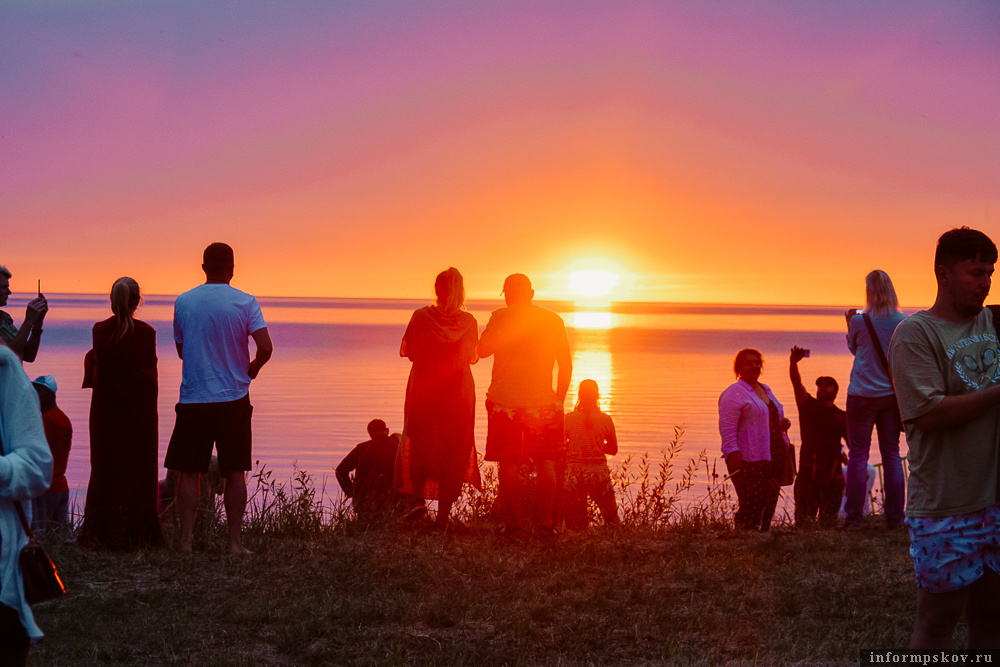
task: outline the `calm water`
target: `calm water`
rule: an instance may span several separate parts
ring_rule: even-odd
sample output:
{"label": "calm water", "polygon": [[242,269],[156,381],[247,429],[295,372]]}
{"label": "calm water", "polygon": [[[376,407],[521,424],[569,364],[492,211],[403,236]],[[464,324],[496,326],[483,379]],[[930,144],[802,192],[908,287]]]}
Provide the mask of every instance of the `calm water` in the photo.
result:
{"label": "calm water", "polygon": [[[841,382],[838,404],[843,408],[853,358],[846,347],[843,308],[650,304],[619,304],[611,311],[576,311],[571,303],[544,304],[560,312],[567,322],[574,358],[573,387],[586,378],[595,378],[601,387],[603,408],[614,417],[620,440],[620,455],[657,454],[671,438],[675,424],[684,427],[684,459],[706,449],[713,460],[718,458],[717,401],[720,392],[734,381],[731,362],[737,349],[749,346],[760,349],[766,361],[762,381],[770,386],[792,420],[791,438],[798,444],[797,414],[788,375],[788,351],[793,344],[811,349],[811,357],[799,363],[808,390],[818,375],[831,375]],[[384,419],[393,431],[401,430],[404,391],[410,363],[398,356],[399,343],[412,310],[426,301],[272,298],[260,300],[275,347],[275,355],[253,384],[255,459],[268,466],[279,480],[289,480],[295,465],[310,472],[331,497],[340,495],[332,470],[356,443],[366,439],[365,425],[375,416]],[[67,475],[77,503],[82,504],[89,476],[88,414],[91,390],[81,389],[84,353],[91,347],[91,325],[111,315],[106,296],[52,295],[39,359],[25,366],[30,377],[51,373],[59,383],[58,404],[71,418],[75,432]],[[181,367],[171,338],[172,297],[149,297],[136,315],[158,329],[160,449],[161,461],[173,426],[173,409],[178,395]],[[481,454],[485,442],[486,420],[483,406],[492,360],[487,358],[473,367],[480,407],[477,420],[477,444]],[[499,303],[471,302],[468,307],[482,327]],[[20,322],[26,298],[19,294],[6,309]],[[878,462],[877,446],[871,455]]]}

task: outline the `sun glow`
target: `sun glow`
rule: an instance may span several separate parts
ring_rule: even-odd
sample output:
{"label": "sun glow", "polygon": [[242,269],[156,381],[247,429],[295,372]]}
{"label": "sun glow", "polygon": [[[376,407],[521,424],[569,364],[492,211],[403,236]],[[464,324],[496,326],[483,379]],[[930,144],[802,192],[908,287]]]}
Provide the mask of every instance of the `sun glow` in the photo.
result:
{"label": "sun glow", "polygon": [[609,270],[580,270],[569,274],[568,279],[570,290],[576,295],[587,298],[608,297],[621,280],[618,274]]}

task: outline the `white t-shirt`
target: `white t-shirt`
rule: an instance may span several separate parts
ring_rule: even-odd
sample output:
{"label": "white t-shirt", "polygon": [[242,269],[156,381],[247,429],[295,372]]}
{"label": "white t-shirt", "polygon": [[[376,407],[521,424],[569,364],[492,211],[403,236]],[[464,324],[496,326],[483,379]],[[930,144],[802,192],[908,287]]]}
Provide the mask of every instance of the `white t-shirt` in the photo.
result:
{"label": "white t-shirt", "polygon": [[250,360],[248,338],[254,332],[266,327],[259,304],[254,297],[223,283],[202,284],[178,297],[175,302],[173,327],[175,342],[183,345],[182,383],[180,389],[179,403],[208,403],[234,401],[247,395],[251,381],[248,372]]}

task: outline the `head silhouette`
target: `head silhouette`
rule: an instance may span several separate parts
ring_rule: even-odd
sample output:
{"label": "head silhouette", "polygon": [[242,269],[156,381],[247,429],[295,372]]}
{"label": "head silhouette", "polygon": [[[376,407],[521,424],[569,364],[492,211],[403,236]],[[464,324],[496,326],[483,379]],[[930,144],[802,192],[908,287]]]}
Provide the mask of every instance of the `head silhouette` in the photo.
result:
{"label": "head silhouette", "polygon": [[446,311],[452,311],[459,310],[464,307],[465,294],[463,277],[455,267],[450,267],[437,275],[435,282],[435,291],[438,307]]}
{"label": "head silhouette", "polygon": [[202,267],[208,279],[214,282],[228,282],[232,279],[234,268],[234,251],[227,243],[215,242],[206,247],[203,254],[203,262]]}
{"label": "head silhouette", "polygon": [[129,277],[121,277],[113,284],[110,295],[111,309],[117,320],[115,339],[119,340],[127,336],[132,331],[134,314],[141,301],[141,295],[139,286],[135,280]]}
{"label": "head silhouette", "polygon": [[528,303],[532,301],[534,294],[529,278],[525,274],[516,273],[508,276],[505,280],[502,291],[507,305],[514,305]]}
{"label": "head silhouette", "polygon": [[866,277],[866,311],[876,316],[887,317],[898,311],[899,307],[897,296],[890,278],[883,270],[873,270]]}
{"label": "head silhouette", "polygon": [[367,426],[367,431],[371,439],[373,439],[381,435],[388,435],[388,429],[386,423],[380,419],[372,419]]}

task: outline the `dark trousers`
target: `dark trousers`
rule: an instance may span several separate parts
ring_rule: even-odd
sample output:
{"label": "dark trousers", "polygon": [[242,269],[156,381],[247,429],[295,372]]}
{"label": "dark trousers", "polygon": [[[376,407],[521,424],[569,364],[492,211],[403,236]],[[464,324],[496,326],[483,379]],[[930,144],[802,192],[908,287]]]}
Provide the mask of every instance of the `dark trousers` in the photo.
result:
{"label": "dark trousers", "polygon": [[832,527],[836,524],[844,490],[844,478],[838,463],[835,467],[819,473],[811,466],[802,465],[796,477],[794,489],[795,507],[795,523],[800,526],[807,525],[816,520],[818,512],[820,526]]}
{"label": "dark trousers", "polygon": [[739,508],[735,516],[736,529],[768,531],[775,510],[780,489],[774,477],[772,463],[768,461],[743,461],[739,471],[731,477],[739,502]]}

